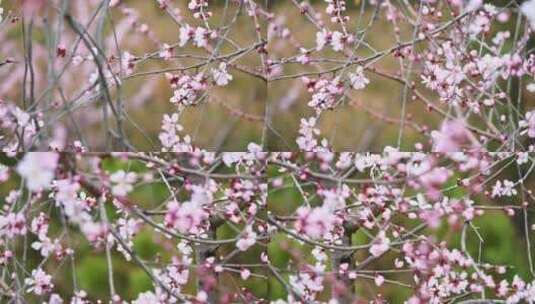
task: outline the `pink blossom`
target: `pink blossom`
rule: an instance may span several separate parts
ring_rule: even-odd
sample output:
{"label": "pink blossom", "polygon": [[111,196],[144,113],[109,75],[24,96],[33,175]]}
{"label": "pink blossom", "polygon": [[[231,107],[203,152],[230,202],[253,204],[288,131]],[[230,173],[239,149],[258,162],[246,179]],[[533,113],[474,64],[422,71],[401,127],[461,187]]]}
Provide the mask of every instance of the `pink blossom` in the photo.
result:
{"label": "pink blossom", "polygon": [[31,230],[34,234],[38,235],[39,239],[46,237],[47,233],[48,233],[49,221],[48,217],[42,212],[38,216],[33,219],[31,223]]}
{"label": "pink blossom", "polygon": [[240,277],[243,279],[241,280],[246,280],[250,277],[251,273],[248,269],[245,268],[240,271]]}
{"label": "pink blossom", "polygon": [[43,257],[47,257],[53,253],[56,252],[60,251],[62,248],[60,244],[58,239],[52,240],[45,236],[46,237],[40,237],[38,241],[33,242],[31,246],[34,250],[40,251],[40,253]]}
{"label": "pink blossom", "polygon": [[199,203],[195,202],[187,201],[181,204],[175,201],[171,201],[167,206],[167,211],[165,217],[166,226],[176,229],[182,233],[191,234],[200,234],[203,230],[206,224],[206,220],[208,219],[208,214]]}
{"label": "pink blossom", "polygon": [[35,192],[39,191],[43,189],[48,189],[54,176],[54,172],[57,166],[59,155],[55,153],[47,153],[28,153],[17,166],[17,172],[26,180],[26,184],[29,190]]}
{"label": "pink blossom", "polygon": [[316,123],[316,118],[312,117],[308,119],[301,119],[300,135],[297,139],[297,143],[300,149],[304,151],[313,151],[319,143],[315,137],[320,134],[319,129],[315,127]]}
{"label": "pink blossom", "polygon": [[226,86],[233,78],[234,77],[227,72],[227,67],[226,63],[222,62],[219,66],[218,69],[212,69],[212,74],[216,85],[221,86]]}
{"label": "pink blossom", "polygon": [[47,304],[63,304],[64,302],[60,295],[56,294],[52,294],[49,299],[48,303],[44,303]]}
{"label": "pink blossom", "polygon": [[256,237],[257,235],[253,230],[251,226],[247,226],[244,231],[243,234],[236,243],[236,247],[240,250],[242,251],[246,251],[248,249],[256,243]]}
{"label": "pink blossom", "polygon": [[133,188],[132,184],[136,182],[137,178],[137,174],[133,172],[128,172],[128,173],[123,170],[120,170],[110,175],[110,180],[112,184],[112,194],[116,196],[126,196]]}
{"label": "pink blossom", "polygon": [[173,48],[167,44],[165,42],[162,46],[162,47],[159,54],[161,58],[162,58],[165,60],[170,60],[173,55]]}
{"label": "pink blossom", "polygon": [[10,238],[12,238],[18,235],[25,235],[27,231],[26,225],[26,221],[25,216],[21,213],[9,213],[6,215],[0,215],[0,235],[4,235]]}
{"label": "pink blossom", "polygon": [[134,304],[151,304],[158,303],[160,302],[157,296],[153,292],[149,291],[141,293],[140,293],[137,298],[131,303]]}
{"label": "pink blossom", "polygon": [[385,234],[382,230],[377,239],[370,248],[369,251],[374,257],[378,257],[380,256],[389,250],[390,246],[390,241],[386,236],[385,238]]}
{"label": "pink blossom", "polygon": [[198,47],[206,47],[208,44],[208,40],[211,35],[210,31],[202,27],[197,27],[194,33],[194,44]]}
{"label": "pink blossom", "polygon": [[343,50],[344,46],[344,35],[340,32],[336,31],[332,33],[332,37],[331,41],[332,47],[334,51],[339,51]]}
{"label": "pink blossom", "polygon": [[442,196],[440,191],[443,184],[447,182],[451,174],[450,171],[443,167],[435,167],[419,176],[419,180],[426,190],[426,193],[429,198],[436,200]]}
{"label": "pink blossom", "polygon": [[326,238],[333,229],[335,224],[337,221],[335,215],[326,208],[318,207],[316,208],[300,207],[297,211],[298,218],[295,224],[295,228],[300,232],[305,233],[309,238],[315,239]]}
{"label": "pink blossom", "polygon": [[180,28],[179,42],[179,46],[183,47],[184,46],[185,46],[188,41],[194,36],[195,32],[196,31],[187,24],[186,25]]}
{"label": "pink blossom", "polygon": [[466,127],[465,123],[461,120],[451,120],[447,121],[444,121],[441,127],[440,131],[434,131],[430,134],[432,135],[434,144],[433,149],[434,152],[455,152],[460,151],[464,148],[470,147],[473,141],[470,132]]}
{"label": "pink blossom", "polygon": [[322,30],[316,33],[316,48],[318,51],[322,50],[325,45],[329,42],[331,38],[331,34],[325,29],[322,29]]}
{"label": "pink blossom", "polygon": [[9,168],[8,167],[1,164],[0,165],[0,183],[4,182],[8,180],[10,176]]}
{"label": "pink blossom", "polygon": [[375,284],[379,287],[382,286],[385,280],[383,276],[378,274],[377,274],[374,279]]}
{"label": "pink blossom", "polygon": [[29,287],[26,291],[31,292],[38,296],[46,294],[50,292],[54,286],[52,282],[52,276],[46,273],[40,268],[39,268],[32,271],[32,277],[25,280],[25,282]]}
{"label": "pink blossom", "polygon": [[368,85],[370,81],[366,78],[364,74],[363,69],[361,66],[357,67],[357,68],[355,73],[350,73],[349,76],[351,85],[355,90],[359,90],[363,89]]}
{"label": "pink blossom", "polygon": [[530,0],[523,2],[520,8],[521,12],[524,14],[530,23],[531,27],[535,30],[535,1],[531,0]]}
{"label": "pink blossom", "polygon": [[104,244],[107,240],[108,234],[108,228],[105,224],[101,223],[93,222],[84,222],[80,227],[82,232],[90,243],[92,243],[95,247],[99,247]]}
{"label": "pink blossom", "polygon": [[520,127],[526,129],[522,131],[522,134],[526,134],[531,138],[535,138],[535,111],[530,111],[525,114],[525,119],[521,121],[520,122]]}

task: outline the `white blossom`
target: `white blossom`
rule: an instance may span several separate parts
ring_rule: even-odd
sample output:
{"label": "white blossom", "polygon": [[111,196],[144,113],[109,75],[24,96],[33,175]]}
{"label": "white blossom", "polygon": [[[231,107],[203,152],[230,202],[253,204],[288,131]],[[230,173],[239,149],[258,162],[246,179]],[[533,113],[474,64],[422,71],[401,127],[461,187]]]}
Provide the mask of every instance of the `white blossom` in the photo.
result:
{"label": "white blossom", "polygon": [[[1,6],[0,8],[0,22],[4,21],[3,20],[3,14],[4,10]],[[0,6],[1,4],[1,2],[3,1],[0,0]]]}
{"label": "white blossom", "polygon": [[385,237],[385,235],[384,231],[381,231],[378,236],[377,239],[374,243],[370,248],[369,250],[371,254],[375,257],[379,257],[380,256],[384,253],[389,250],[390,246],[390,241],[389,239]]}
{"label": "white blossom", "polygon": [[224,62],[222,62],[217,69],[212,69],[212,74],[216,85],[221,86],[226,86],[233,78],[233,76],[227,72],[227,64]]}
{"label": "white blossom", "polygon": [[332,37],[331,44],[334,51],[339,51],[343,50],[344,46],[344,42],[343,40],[344,36],[343,33],[336,31],[332,33]]}
{"label": "white blossom", "polygon": [[112,194],[116,196],[126,196],[133,188],[132,184],[136,182],[137,176],[134,172],[130,172],[126,173],[124,170],[120,170],[110,175],[110,180],[112,183]]}
{"label": "white blossom", "polygon": [[316,48],[318,51],[322,50],[327,43],[329,38],[329,33],[326,29],[322,29],[322,30],[316,33]]}
{"label": "white blossom", "polygon": [[532,28],[535,30],[535,0],[528,0],[521,4],[520,10],[526,17],[530,23]]}
{"label": "white blossom", "polygon": [[44,152],[42,153],[27,153],[17,167],[17,172],[26,180],[26,184],[29,190],[34,192],[43,189],[48,189],[54,176],[54,172],[56,168],[59,157],[57,153]]}
{"label": "white blossom", "polygon": [[137,298],[131,303],[134,304],[151,304],[158,303],[160,302],[158,298],[154,293],[150,291],[145,291],[147,292],[140,293]]}
{"label": "white blossom", "polygon": [[244,231],[244,235],[236,242],[236,246],[239,250],[244,251],[245,251],[249,248],[255,244],[257,234],[253,231],[251,226],[247,226],[245,230]]}
{"label": "white blossom", "polygon": [[368,78],[364,75],[363,66],[358,66],[355,73],[350,73],[349,76],[351,85],[355,90],[359,90],[365,88],[370,82]]}
{"label": "white blossom", "polygon": [[179,46],[181,47],[185,46],[192,36],[193,30],[187,23],[186,25],[182,26],[179,31]]}

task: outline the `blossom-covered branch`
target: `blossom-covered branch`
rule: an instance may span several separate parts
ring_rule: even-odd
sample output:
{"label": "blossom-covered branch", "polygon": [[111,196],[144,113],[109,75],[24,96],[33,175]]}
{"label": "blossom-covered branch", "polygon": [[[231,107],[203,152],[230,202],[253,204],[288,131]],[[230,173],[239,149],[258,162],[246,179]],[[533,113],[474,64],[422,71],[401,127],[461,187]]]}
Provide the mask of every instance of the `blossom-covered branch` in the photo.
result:
{"label": "blossom-covered branch", "polygon": [[[366,301],[397,303],[394,288],[402,289],[406,303],[431,303],[483,301],[504,301],[508,303],[533,302],[533,268],[531,247],[533,194],[532,189],[535,159],[531,153],[440,153],[400,152],[391,148],[380,154],[318,152],[298,153],[287,152],[169,153],[29,153],[12,157],[3,153],[0,169],[1,210],[0,215],[0,266],[5,274],[2,280],[2,299],[53,303],[107,301],[115,303],[231,303],[245,299],[257,302],[292,303],[340,303]],[[102,275],[108,290],[85,289],[77,283],[81,259],[87,255],[102,257],[106,270]],[[139,271],[152,285],[135,294],[125,291],[119,278],[125,275],[124,265]],[[488,253],[502,248],[507,241],[518,253],[513,260],[497,259]],[[504,240],[494,228],[496,220],[520,238]],[[148,256],[139,242],[157,251]],[[72,273],[72,279],[62,279],[62,273]]]}

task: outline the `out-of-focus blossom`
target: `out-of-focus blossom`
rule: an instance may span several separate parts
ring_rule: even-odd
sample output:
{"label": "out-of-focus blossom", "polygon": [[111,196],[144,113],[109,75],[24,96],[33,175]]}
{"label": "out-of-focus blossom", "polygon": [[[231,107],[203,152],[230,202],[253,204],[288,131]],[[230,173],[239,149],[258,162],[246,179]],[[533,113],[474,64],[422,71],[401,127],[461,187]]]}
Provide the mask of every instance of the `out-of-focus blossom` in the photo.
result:
{"label": "out-of-focus blossom", "polygon": [[525,119],[520,121],[519,126],[523,129],[520,134],[526,134],[531,138],[535,138],[535,111],[530,111],[525,114]]}
{"label": "out-of-focus blossom", "polygon": [[8,180],[10,175],[9,172],[9,168],[6,166],[2,164],[0,164],[0,183],[4,182]]}
{"label": "out-of-focus blossom", "polygon": [[420,175],[418,179],[421,185],[426,189],[426,193],[429,198],[433,200],[438,200],[441,196],[441,188],[443,184],[447,182],[452,173],[447,169],[443,167],[435,167]]}
{"label": "out-of-focus blossom", "polygon": [[385,279],[382,275],[377,274],[374,279],[375,284],[379,287],[384,283]]}
{"label": "out-of-focus blossom", "polygon": [[45,5],[46,1],[47,0],[20,0],[21,2],[21,7],[23,12],[25,16],[31,17],[33,15],[42,11]]}
{"label": "out-of-focus blossom", "polygon": [[32,271],[32,276],[26,279],[24,283],[30,287],[26,291],[33,293],[38,296],[46,294],[50,292],[54,286],[52,282],[52,276],[43,271],[41,268],[39,268]]}
{"label": "out-of-focus blossom", "polygon": [[199,202],[189,201],[181,203],[174,201],[168,204],[165,219],[166,226],[176,229],[182,233],[189,234],[200,234],[205,226],[208,218],[208,214]]}
{"label": "out-of-focus blossom", "polygon": [[169,60],[172,58],[173,54],[173,48],[167,44],[165,43],[164,43],[161,49],[159,54],[161,58],[165,60]]}
{"label": "out-of-focus blossom", "polygon": [[149,304],[160,303],[160,299],[158,299],[157,295],[150,291],[145,291],[147,292],[140,293],[137,298],[131,303],[134,304]]}
{"label": "out-of-focus blossom", "polygon": [[137,179],[137,174],[133,172],[128,172],[128,173],[123,170],[119,170],[110,176],[110,180],[112,184],[112,194],[116,196],[126,196],[133,189],[133,185]]}
{"label": "out-of-focus blossom", "polygon": [[316,33],[316,48],[318,51],[322,50],[325,45],[327,44],[330,39],[331,35],[326,29],[322,29],[322,30]]}
{"label": "out-of-focus blossom", "polygon": [[60,295],[59,295],[55,293],[50,296],[48,303],[44,303],[47,304],[63,304],[64,302]]}
{"label": "out-of-focus blossom", "polygon": [[[1,6],[0,8],[0,24],[3,20],[3,14],[4,10]],[[0,0],[0,6],[2,2],[2,1],[3,0]]]}
{"label": "out-of-focus blossom", "polygon": [[370,248],[369,250],[371,254],[375,257],[378,257],[389,250],[390,246],[390,241],[385,235],[384,231],[381,231],[378,236],[377,239]]}
{"label": "out-of-focus blossom", "polygon": [[472,136],[469,131],[466,127],[464,121],[458,119],[452,120],[444,121],[439,131],[433,131],[431,135],[433,139],[434,146],[433,147],[433,152],[456,152],[461,151],[465,148],[473,147],[472,140]]}
{"label": "out-of-focus blossom", "polygon": [[532,28],[535,30],[535,0],[529,0],[522,3],[522,4],[520,8],[521,12],[524,14],[530,23]]}
{"label": "out-of-focus blossom", "polygon": [[12,238],[18,235],[23,235],[27,232],[25,216],[21,213],[12,213],[12,212],[5,215],[0,215],[0,236],[4,235],[10,238]]}
{"label": "out-of-focus blossom", "polygon": [[257,235],[253,230],[251,226],[247,226],[243,233],[243,234],[236,243],[236,247],[241,251],[245,251],[255,244]]}
{"label": "out-of-focus blossom", "polygon": [[300,207],[297,211],[297,216],[298,218],[296,222],[295,227],[300,233],[304,233],[306,235],[310,238],[315,239],[328,238],[330,233],[334,228],[337,221],[335,215],[330,211],[326,208],[322,207],[312,208],[304,207]]}
{"label": "out-of-focus blossom", "polygon": [[179,46],[181,47],[185,46],[188,41],[194,36],[195,32],[195,30],[187,24],[186,24],[180,28],[179,33]]}
{"label": "out-of-focus blossom", "polygon": [[25,179],[28,189],[35,192],[40,190],[47,189],[51,186],[51,182],[54,176],[54,172],[56,168],[59,157],[58,153],[45,152],[41,153],[27,153],[17,167],[17,172]]}
{"label": "out-of-focus blossom", "polygon": [[358,66],[355,73],[350,73],[349,76],[351,85],[355,90],[359,90],[364,88],[370,83],[369,79],[364,75],[363,66]]}
{"label": "out-of-focus blossom", "polygon": [[227,64],[224,62],[222,62],[217,69],[212,69],[212,74],[216,85],[221,86],[226,86],[233,78],[233,76],[227,72]]}

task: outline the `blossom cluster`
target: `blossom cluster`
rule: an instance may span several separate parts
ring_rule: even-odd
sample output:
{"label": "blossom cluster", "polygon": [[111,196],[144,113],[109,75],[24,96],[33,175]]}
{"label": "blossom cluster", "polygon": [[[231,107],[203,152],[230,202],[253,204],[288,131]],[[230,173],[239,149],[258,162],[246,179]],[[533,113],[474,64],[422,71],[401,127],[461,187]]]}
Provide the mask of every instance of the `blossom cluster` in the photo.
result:
{"label": "blossom cluster", "polygon": [[[292,303],[342,303],[360,301],[393,302],[392,286],[405,289],[405,303],[460,303],[486,299],[511,303],[534,302],[530,237],[534,228],[531,213],[535,198],[532,190],[535,161],[532,153],[440,153],[402,152],[390,147],[380,154],[320,151],[314,152],[262,152],[258,145],[251,144],[247,152],[228,152],[146,153],[118,152],[114,154],[34,152],[12,156],[3,153],[0,223],[0,267],[9,274],[4,281],[2,299],[19,298],[50,303],[86,303],[97,301],[116,303],[232,303],[243,297],[255,302]],[[76,273],[78,261],[83,256],[81,243],[86,243],[92,256],[105,256],[107,274],[103,277],[109,290],[64,289],[63,270]],[[521,236],[514,245],[519,254],[512,259],[496,259],[487,254],[504,246],[491,242],[500,235],[490,228],[498,218]],[[130,295],[119,287],[120,262],[145,272],[153,287]],[[153,257],[141,256],[137,244],[147,233],[152,247],[166,249]],[[146,189],[164,189],[162,198],[146,200]],[[224,282],[230,279],[245,283],[230,288]],[[360,291],[365,285],[372,293]],[[27,258],[35,262],[23,264]],[[253,288],[246,281],[261,287]]]}
{"label": "blossom cluster", "polygon": [[535,303],[535,267],[533,263],[535,136],[535,1],[432,0],[422,1],[366,0],[150,0],[28,0],[0,2],[0,258],[0,303],[110,303],[114,304],[205,303],[339,304],[346,303],[508,303]]}
{"label": "blossom cluster", "polygon": [[[88,151],[142,150],[184,152],[222,147],[243,151],[251,140],[271,149],[313,151],[316,147],[302,142],[307,130],[300,121],[316,121],[318,131],[330,138],[324,146],[340,149],[381,151],[387,146],[413,151],[453,152],[461,149],[469,151],[530,151],[535,134],[535,111],[531,102],[535,93],[535,55],[531,47],[535,26],[534,1],[515,2],[438,0],[411,3],[392,1],[299,0],[277,1],[250,0],[213,2],[207,1],[148,1],[141,5],[119,0],[78,0],[60,10],[60,1],[26,0],[0,9],[0,38],[6,41],[1,48],[0,77],[5,80],[0,87],[0,143],[3,152],[11,153],[29,150]],[[356,129],[360,141],[335,140],[338,133]],[[376,134],[385,134],[383,141],[374,140]],[[154,114],[162,128],[154,128]],[[44,35],[46,43],[33,37]],[[159,16],[152,21],[151,11]]]}
{"label": "blossom cluster", "polygon": [[[207,148],[228,141],[227,150],[245,150],[246,144],[226,139],[233,135],[229,132],[213,135],[214,122],[235,129],[236,136],[244,136],[252,129],[244,123],[233,127],[231,121],[245,119],[256,130],[261,130],[265,106],[252,103],[247,95],[265,91],[266,84],[265,69],[265,23],[270,16],[265,2],[254,0],[213,2],[193,0],[182,1],[158,0],[135,2],[120,0],[73,0],[66,4],[62,1],[26,0],[6,4],[0,3],[0,78],[0,147],[2,152],[9,153],[28,151],[112,151],[120,150],[189,151],[193,146]],[[183,125],[189,130],[199,128],[197,143],[184,143],[174,138],[165,117],[179,117],[176,125]],[[215,112],[219,121],[202,117],[205,111]],[[161,131],[153,127],[155,120],[163,121]],[[184,116],[198,115],[200,120],[193,122]],[[248,94],[236,98],[236,89]],[[254,140],[260,141],[262,134],[255,134]]]}
{"label": "blossom cluster", "polygon": [[[333,139],[337,133],[350,134],[347,129],[355,130],[359,138],[384,133],[389,139],[382,141],[356,141],[361,146],[355,146],[345,138],[328,144],[335,149],[380,151],[386,146],[394,146],[402,150],[419,150],[436,152],[516,150],[527,151],[532,148],[534,123],[531,100],[535,91],[535,55],[529,47],[534,35],[535,1],[526,1],[521,5],[511,2],[481,1],[457,1],[449,0],[408,2],[388,1],[326,1],[291,1],[286,5],[273,4],[274,17],[268,25],[269,70],[268,81],[274,92],[268,99],[274,133],[271,144],[280,148],[294,138],[300,151],[315,151],[313,146],[303,144],[302,134],[306,134],[308,126],[298,121],[316,121],[318,130]],[[280,88],[295,88],[296,92],[291,98],[276,90]],[[288,119],[294,119],[295,133],[285,132]],[[301,34],[305,27],[311,34]]]}

